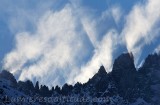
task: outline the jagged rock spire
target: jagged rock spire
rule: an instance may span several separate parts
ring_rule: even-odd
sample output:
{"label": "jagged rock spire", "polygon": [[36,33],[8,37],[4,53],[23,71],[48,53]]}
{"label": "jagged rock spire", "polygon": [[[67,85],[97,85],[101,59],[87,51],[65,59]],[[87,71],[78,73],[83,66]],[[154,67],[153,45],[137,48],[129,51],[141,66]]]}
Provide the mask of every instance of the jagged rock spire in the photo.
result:
{"label": "jagged rock spire", "polygon": [[129,74],[133,72],[136,72],[136,69],[134,63],[134,59],[132,58],[134,58],[132,53],[123,53],[125,54],[121,54],[117,59],[116,58],[114,64],[113,65],[112,74],[116,76],[120,76],[120,77],[125,73],[129,73]]}
{"label": "jagged rock spire", "polygon": [[118,67],[116,66],[126,68],[131,68],[135,67],[134,62],[134,58],[132,53],[123,53],[125,54],[121,54],[116,60],[115,58],[115,63],[114,61],[113,67]]}
{"label": "jagged rock spire", "polygon": [[39,82],[37,80],[35,87],[36,91],[40,90],[39,89]]}
{"label": "jagged rock spire", "polygon": [[102,65],[99,70],[98,73],[99,74],[106,74],[107,73],[103,65]]}
{"label": "jagged rock spire", "polygon": [[[117,87],[121,88],[119,89],[119,93],[123,95],[126,91],[127,90],[133,88],[134,88],[136,81],[136,73],[137,73],[134,63],[133,54],[131,53],[125,53],[121,55],[115,60],[115,61],[113,65],[113,68],[111,74],[112,72],[112,76],[114,80],[116,83]],[[126,92],[129,93],[131,92]]]}

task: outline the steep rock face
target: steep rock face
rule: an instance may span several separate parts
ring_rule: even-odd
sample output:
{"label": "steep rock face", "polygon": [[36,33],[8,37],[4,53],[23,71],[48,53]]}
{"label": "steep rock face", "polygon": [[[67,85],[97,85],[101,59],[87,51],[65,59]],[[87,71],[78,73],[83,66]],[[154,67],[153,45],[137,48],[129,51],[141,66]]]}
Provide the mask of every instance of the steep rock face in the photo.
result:
{"label": "steep rock face", "polygon": [[43,85],[42,84],[39,90],[39,94],[44,97],[47,96],[45,97],[50,97],[52,94],[47,86]]}
{"label": "steep rock face", "polygon": [[135,74],[136,73],[136,69],[134,65],[134,61],[132,56],[130,55],[132,54],[127,53],[125,54],[120,55],[117,59],[115,59],[114,65],[113,63],[112,75],[114,78],[116,82],[120,82],[121,78],[125,78],[128,79],[132,77],[134,73]]}
{"label": "steep rock face", "polygon": [[62,88],[62,94],[65,95],[69,95],[73,88],[73,86],[72,85],[64,84]]}
{"label": "steep rock face", "polygon": [[14,75],[9,72],[5,70],[3,70],[0,74],[0,79],[10,80],[8,81],[12,82],[9,84],[14,87],[16,87],[17,86],[17,82],[14,76],[12,76]]}
{"label": "steep rock face", "polygon": [[[101,66],[97,73],[90,79],[89,80],[88,82],[83,85],[83,89],[81,89],[90,95],[90,96],[95,97],[100,97],[105,96],[103,97],[111,96],[113,95],[113,91],[110,91],[109,90],[109,85],[111,85],[111,78],[110,80],[109,76],[106,71],[104,67],[105,66]],[[112,86],[111,86],[110,90],[111,90]]]}
{"label": "steep rock face", "polygon": [[35,90],[32,82],[28,80],[24,82],[20,81],[19,81],[17,85],[17,88],[19,91],[23,91],[25,94],[30,95],[34,95],[35,94]]}
{"label": "steep rock face", "polygon": [[136,79],[137,73],[136,69],[134,65],[134,61],[132,53],[127,53],[120,55],[115,61],[113,65],[112,73],[111,74],[113,78],[113,79],[116,83],[116,85],[119,89],[119,92],[122,96],[126,98],[131,97],[131,94],[133,94],[136,82]]}
{"label": "steep rock face", "polygon": [[81,91],[83,87],[83,85],[81,83],[77,82],[74,86],[73,88],[75,89],[72,89],[72,92],[75,94],[79,94]]}
{"label": "steep rock face", "polygon": [[105,69],[104,66],[101,66],[99,70],[87,83],[89,85],[93,85],[97,91],[102,92],[103,92],[107,89],[109,82],[109,78]]}
{"label": "steep rock face", "polygon": [[40,90],[39,86],[39,82],[37,80],[35,87],[35,92],[38,93],[39,93],[39,88]]}
{"label": "steep rock face", "polygon": [[[152,54],[148,55],[148,56],[145,60],[145,61],[143,65],[139,70],[139,72],[143,79],[140,80],[142,85],[141,86],[142,89],[140,90],[146,90],[142,93],[147,93],[145,97],[153,103],[156,104],[160,103],[160,99],[159,101],[160,95],[160,89],[159,91],[160,87],[160,55],[159,55],[155,53],[156,54]],[[145,85],[145,89],[144,87]]]}

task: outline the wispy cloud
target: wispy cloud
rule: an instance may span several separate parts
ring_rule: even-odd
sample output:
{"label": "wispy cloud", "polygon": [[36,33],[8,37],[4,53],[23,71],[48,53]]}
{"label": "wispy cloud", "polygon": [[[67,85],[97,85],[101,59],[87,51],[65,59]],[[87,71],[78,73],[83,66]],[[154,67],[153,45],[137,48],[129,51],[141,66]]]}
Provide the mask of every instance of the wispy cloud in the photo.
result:
{"label": "wispy cloud", "polygon": [[[7,0],[1,0],[0,7],[0,12],[4,14],[3,15],[7,17],[7,22],[10,30],[13,34],[17,34],[15,33],[27,30],[35,30],[33,29],[37,27],[35,26],[40,16],[46,12],[46,11],[51,9],[52,7],[53,9],[57,6],[55,5],[60,5],[57,2],[57,0],[46,0],[46,2],[43,2],[43,0],[39,0],[39,2],[34,2],[36,1],[32,0],[30,2],[23,0],[17,0],[13,1]],[[16,5],[15,3],[16,1]]]}
{"label": "wispy cloud", "polygon": [[[86,10],[80,8],[75,11],[74,10],[78,4],[72,3],[74,4],[66,4],[66,6],[60,10],[55,12],[51,11],[46,12],[43,17],[41,17],[36,25],[37,30],[33,33],[27,32],[21,32],[16,35],[16,45],[14,49],[4,58],[4,68],[9,70],[16,75],[16,74],[20,74],[18,76],[19,80],[24,80],[28,79],[33,80],[39,80],[43,84],[51,85],[56,84],[61,85],[66,82],[73,83],[78,80],[78,81],[85,82],[89,77],[93,76],[96,71],[98,70],[99,66],[103,64],[107,69],[110,69],[112,64],[112,55],[114,43],[113,41],[117,42],[116,41],[117,34],[116,30],[110,28],[105,35],[100,35],[100,31],[97,29],[97,25],[100,21],[102,24],[106,17],[107,19],[111,15],[104,15],[104,13],[99,17],[97,21],[93,22],[95,18],[93,18],[89,13],[82,13]],[[84,80],[77,79],[80,76],[85,76]],[[78,12],[77,16],[74,14]],[[89,74],[84,72],[91,72]],[[101,37],[103,38],[96,38]]]}
{"label": "wispy cloud", "polygon": [[[69,1],[71,2],[65,4],[65,6],[58,10],[47,9],[42,13],[36,17],[36,21],[33,22],[35,26],[35,31],[24,31],[23,29],[16,34],[15,41],[15,48],[9,53],[5,56],[3,65],[5,69],[9,70],[17,76],[19,80],[24,80],[29,79],[34,81],[39,80],[43,84],[51,86],[57,84],[61,85],[66,82],[70,83],[74,83],[78,81],[82,82],[86,82],[90,78],[96,73],[101,65],[104,65],[107,71],[107,72],[111,71],[113,60],[113,56],[114,52],[123,53],[118,50],[117,46],[127,46],[128,51],[132,51],[137,59],[141,52],[142,48],[146,45],[151,43],[158,35],[159,29],[156,23],[160,18],[159,8],[160,1],[156,0],[156,1],[150,0],[143,4],[140,3],[135,5],[129,13],[124,15],[123,10],[119,5],[114,5],[108,8],[101,13],[97,16],[95,11],[91,9],[85,8],[79,1],[78,3],[73,0]],[[11,19],[10,24],[11,30],[16,30],[14,28],[15,24],[15,18]],[[34,21],[34,16],[30,19]],[[121,21],[125,21],[125,24],[121,23]],[[26,20],[24,17],[25,15],[22,18]],[[22,25],[18,25],[17,28],[20,26]]]}
{"label": "wispy cloud", "polygon": [[154,51],[155,52],[158,54],[160,54],[160,45],[158,45]]}
{"label": "wispy cloud", "polygon": [[144,4],[145,3],[141,4],[140,3],[135,5],[132,10],[127,17],[126,24],[124,27],[123,31],[124,39],[125,40],[128,51],[132,51],[136,57],[137,59],[139,55],[140,56],[142,49],[144,46],[144,45],[148,44],[156,38],[158,34],[154,34],[154,32],[156,29],[157,22],[160,20],[160,12],[157,12],[160,10],[160,6],[157,4],[160,4],[160,1],[158,0],[149,0]]}
{"label": "wispy cloud", "polygon": [[113,18],[115,21],[116,25],[118,25],[120,20],[122,19],[122,16],[123,12],[121,8],[119,8],[121,7],[117,5],[111,8],[111,15],[112,13]]}
{"label": "wispy cloud", "polygon": [[92,58],[86,65],[82,66],[80,74],[76,77],[74,82],[75,82],[79,81],[83,83],[88,81],[88,79],[92,77],[97,71],[102,64],[105,68],[106,68],[107,72],[111,71],[112,64],[113,58],[112,54],[115,49],[115,47],[117,43],[117,37],[118,39],[117,35],[118,35],[116,31],[114,30],[110,30],[110,32],[109,32],[104,36],[102,41],[98,44],[98,48],[94,50],[96,51],[95,52]]}
{"label": "wispy cloud", "polygon": [[[19,70],[23,73],[20,74],[19,80],[31,79],[32,80],[35,78],[41,82],[41,83],[56,84],[60,84],[66,82],[56,78],[65,78],[66,80],[70,78],[69,73],[72,75],[74,68],[78,67],[78,64],[84,61],[84,60],[88,55],[92,46],[88,46],[90,45],[86,40],[84,35],[85,35],[83,31],[79,26],[80,25],[77,19],[74,15],[73,11],[70,5],[68,3],[62,10],[58,12],[54,12],[50,11],[45,14],[40,20],[37,25],[37,29],[36,33],[23,32],[16,35],[16,47],[11,53],[7,54],[4,60],[4,67],[14,73],[19,72],[18,69]],[[47,82],[49,78],[51,82]]]}
{"label": "wispy cloud", "polygon": [[[101,65],[102,65],[106,68],[107,72],[110,72],[112,67],[113,57],[113,53],[116,49],[116,45],[122,43],[119,41],[120,42],[116,41],[119,40],[118,34],[120,34],[117,31],[118,23],[121,18],[122,12],[121,13],[121,8],[118,6],[112,6],[112,7],[102,12],[100,16],[95,16],[91,15],[91,17],[88,12],[94,12],[92,11],[88,11],[85,15],[84,12],[82,18],[81,20],[83,27],[87,34],[91,42],[94,47],[94,53],[92,57],[86,64],[82,65],[81,66],[79,74],[75,76],[74,81],[73,80],[69,80],[70,83],[75,83],[78,81],[82,82],[82,83],[86,82],[90,78],[96,73]],[[82,9],[79,11],[83,12],[85,11]],[[117,25],[116,27],[113,27],[113,25]],[[105,30],[102,30],[103,29]]]}

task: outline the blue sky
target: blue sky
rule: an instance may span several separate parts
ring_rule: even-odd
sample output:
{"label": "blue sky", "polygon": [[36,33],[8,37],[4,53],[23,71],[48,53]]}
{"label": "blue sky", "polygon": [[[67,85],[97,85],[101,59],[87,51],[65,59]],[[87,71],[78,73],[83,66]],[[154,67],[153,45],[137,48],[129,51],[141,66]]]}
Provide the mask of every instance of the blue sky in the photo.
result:
{"label": "blue sky", "polygon": [[122,53],[127,52],[133,52],[135,59],[135,64],[138,68],[147,55],[154,52],[159,52],[160,48],[160,14],[159,12],[160,8],[158,4],[160,4],[160,0],[113,0],[44,0],[40,0],[37,2],[33,0],[17,0],[13,1],[9,0],[0,0],[0,55],[1,67],[8,70],[14,74],[18,80],[24,80],[29,79],[34,82],[39,80],[41,84],[45,84],[49,86],[56,85],[61,85],[66,82],[72,84],[78,81],[85,82],[95,74],[101,65],[104,65],[107,71],[110,72],[115,58]]}

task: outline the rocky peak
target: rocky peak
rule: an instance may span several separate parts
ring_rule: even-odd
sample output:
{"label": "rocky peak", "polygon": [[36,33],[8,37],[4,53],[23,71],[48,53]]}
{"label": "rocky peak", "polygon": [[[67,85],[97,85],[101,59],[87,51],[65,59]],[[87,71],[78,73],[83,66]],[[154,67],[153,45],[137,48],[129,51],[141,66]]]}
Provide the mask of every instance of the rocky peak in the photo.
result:
{"label": "rocky peak", "polygon": [[131,74],[136,72],[136,69],[134,63],[134,58],[132,53],[125,53],[121,55],[116,59],[115,60],[115,61],[113,65],[112,73],[114,76],[118,76],[121,77],[125,74]]}
{"label": "rocky peak", "polygon": [[113,67],[117,67],[115,68],[119,67],[121,68],[122,67],[127,69],[130,68],[135,68],[134,63],[134,58],[132,53],[124,53],[121,55],[116,59],[115,60],[114,65],[113,63]]}
{"label": "rocky peak", "polygon": [[73,86],[72,85],[68,85],[67,83],[63,85],[62,90],[61,90],[63,95],[68,95],[71,91],[73,88]]}
{"label": "rocky peak", "polygon": [[89,86],[94,87],[96,88],[94,89],[98,92],[104,92],[108,86],[110,79],[109,81],[109,77],[104,67],[105,66],[101,66],[98,72],[85,84],[87,87],[91,87]]}
{"label": "rocky peak", "polygon": [[10,84],[15,87],[17,84],[17,82],[14,76],[13,77],[13,73],[12,75],[9,71],[3,70],[0,74],[0,79],[3,79],[8,80],[12,83]]}
{"label": "rocky peak", "polygon": [[41,85],[39,90],[41,95],[43,96],[47,96],[50,97],[52,93],[50,91],[48,87],[49,86],[43,85]]}
{"label": "rocky peak", "polygon": [[[33,83],[29,80],[28,80],[24,82],[22,81],[18,81],[17,87],[18,85],[18,90],[22,91],[26,94],[28,95],[34,93],[34,88]],[[31,91],[32,91],[32,92],[31,93]]]}
{"label": "rocky peak", "polygon": [[99,70],[90,80],[91,81],[95,82],[100,80],[101,79],[105,79],[107,77],[107,73],[103,65],[102,65]]}
{"label": "rocky peak", "polygon": [[[113,68],[111,74],[113,79],[116,83],[117,87],[121,89],[119,89],[120,94],[124,94],[125,92],[130,93],[127,91],[125,91],[131,88],[134,88],[136,81],[136,77],[137,73],[134,63],[133,54],[131,53],[125,53],[121,55],[115,60],[115,61],[113,65]],[[127,95],[125,96],[127,96],[131,95],[129,94]]]}
{"label": "rocky peak", "polygon": [[116,59],[115,60],[115,61],[113,65],[112,73],[113,75],[117,75],[121,77],[125,74],[131,74],[137,71],[136,70],[134,63],[134,58],[132,53],[125,53],[121,55]]}
{"label": "rocky peak", "polygon": [[38,92],[39,88],[39,82],[37,80],[35,87],[35,88]]}
{"label": "rocky peak", "polygon": [[61,89],[58,85],[55,87],[55,91],[60,94],[61,93]]}
{"label": "rocky peak", "polygon": [[102,75],[107,74],[107,73],[103,65],[102,65],[99,70],[98,73],[100,75]]}

